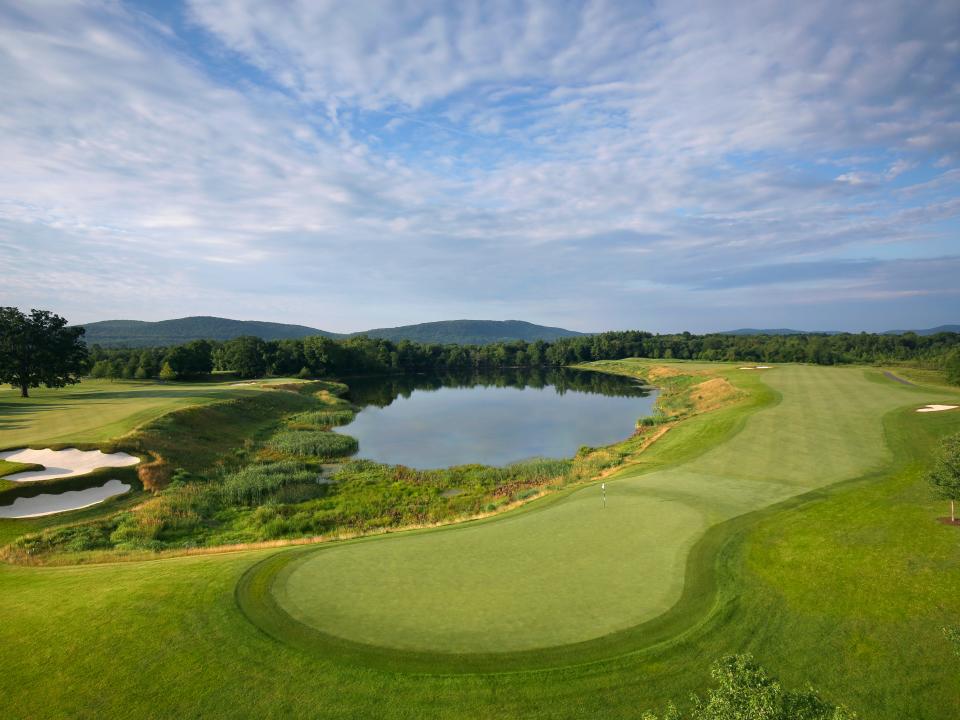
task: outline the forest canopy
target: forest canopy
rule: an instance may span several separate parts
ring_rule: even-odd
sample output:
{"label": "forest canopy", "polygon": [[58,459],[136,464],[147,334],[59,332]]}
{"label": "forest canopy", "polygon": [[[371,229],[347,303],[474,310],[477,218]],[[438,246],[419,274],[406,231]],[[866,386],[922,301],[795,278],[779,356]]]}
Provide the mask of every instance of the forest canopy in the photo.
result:
{"label": "forest canopy", "polygon": [[913,333],[891,334],[699,335],[688,333],[660,335],[639,331],[620,331],[531,343],[518,341],[481,345],[448,345],[399,342],[363,336],[337,340],[322,336],[266,341],[248,335],[224,342],[202,340],[165,348],[133,349],[91,347],[91,374],[97,377],[122,378],[156,378],[167,363],[179,379],[199,377],[214,370],[236,372],[240,377],[283,376],[324,377],[436,370],[466,370],[511,367],[555,367],[584,362],[631,357],[712,361],[768,362],[804,362],[826,365],[858,363],[869,364],[906,363],[950,372],[960,354],[960,334],[948,332],[922,336]]}

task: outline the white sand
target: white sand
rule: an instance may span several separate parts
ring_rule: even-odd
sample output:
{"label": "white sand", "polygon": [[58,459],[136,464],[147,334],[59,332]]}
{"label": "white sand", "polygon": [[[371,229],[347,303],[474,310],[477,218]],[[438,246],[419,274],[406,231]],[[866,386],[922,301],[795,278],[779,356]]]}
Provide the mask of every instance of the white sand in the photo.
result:
{"label": "white sand", "polygon": [[83,451],[76,448],[68,448],[63,450],[41,449],[24,449],[0,452],[0,459],[16,462],[38,464],[44,466],[43,470],[20,472],[5,476],[4,479],[19,482],[30,482],[82,475],[102,467],[124,467],[140,463],[140,458],[122,452],[106,454],[98,450]]}
{"label": "white sand", "polygon": [[759,366],[743,367],[742,367],[738,369],[745,370],[755,370],[772,369],[772,366],[758,365]]}
{"label": "white sand", "polygon": [[103,486],[55,494],[46,493],[30,498],[17,498],[11,506],[0,506],[0,517],[16,519],[42,517],[59,513],[83,509],[97,505],[112,497],[122,494],[130,490],[131,486],[116,479],[112,479],[106,482]]}
{"label": "white sand", "polygon": [[954,405],[930,404],[925,407],[917,409],[916,412],[922,412],[920,413],[931,412],[936,412],[949,410],[957,408],[959,406]]}

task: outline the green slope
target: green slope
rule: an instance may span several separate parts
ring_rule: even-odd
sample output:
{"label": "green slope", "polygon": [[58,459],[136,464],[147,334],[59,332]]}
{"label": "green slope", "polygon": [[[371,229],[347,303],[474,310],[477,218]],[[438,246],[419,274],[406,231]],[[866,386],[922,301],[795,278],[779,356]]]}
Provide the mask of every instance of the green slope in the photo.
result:
{"label": "green slope", "polygon": [[87,379],[78,385],[57,389],[32,389],[30,398],[19,398],[19,392],[5,387],[0,388],[0,449],[18,448],[28,444],[38,446],[48,443],[91,443],[104,441],[120,436],[131,429],[171,410],[233,397],[248,395],[257,390],[229,383],[167,383],[144,381],[112,381]]}

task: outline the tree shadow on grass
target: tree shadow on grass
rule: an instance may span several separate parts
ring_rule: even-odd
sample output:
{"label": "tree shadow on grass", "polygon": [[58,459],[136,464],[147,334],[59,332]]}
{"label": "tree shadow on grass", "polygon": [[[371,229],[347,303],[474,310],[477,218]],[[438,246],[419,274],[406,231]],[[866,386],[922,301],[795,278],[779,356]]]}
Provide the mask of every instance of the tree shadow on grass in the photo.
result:
{"label": "tree shadow on grass", "polygon": [[26,421],[35,413],[67,407],[67,405],[62,403],[40,404],[0,403],[0,430],[12,430],[25,428],[28,424]]}
{"label": "tree shadow on grass", "polygon": [[175,391],[151,390],[143,391],[110,391],[78,392],[62,395],[61,399],[87,403],[108,400],[138,399],[168,399],[230,397],[232,393],[219,390],[199,391],[179,390]]}

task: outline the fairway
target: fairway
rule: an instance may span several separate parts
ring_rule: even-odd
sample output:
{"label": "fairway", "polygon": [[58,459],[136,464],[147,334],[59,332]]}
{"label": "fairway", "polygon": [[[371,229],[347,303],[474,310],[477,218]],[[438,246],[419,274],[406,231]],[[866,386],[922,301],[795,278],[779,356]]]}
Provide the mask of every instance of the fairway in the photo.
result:
{"label": "fairway", "polygon": [[[781,399],[749,416],[739,433],[695,459],[667,470],[652,472],[626,471],[608,485],[608,507],[602,508],[599,488],[595,484],[526,512],[492,522],[316,549],[297,558],[278,573],[272,584],[273,600],[294,620],[324,633],[357,643],[431,653],[492,653],[543,648],[589,640],[630,628],[663,613],[680,598],[690,548],[710,526],[817,488],[861,476],[888,463],[892,457],[884,441],[881,417],[896,407],[934,401],[937,395],[882,379],[876,370],[791,365],[768,371],[761,378]],[[727,374],[735,381],[751,382],[731,370]]]}
{"label": "fairway", "polygon": [[250,387],[233,386],[229,383],[166,383],[150,381],[115,381],[86,379],[78,385],[59,389],[34,389],[29,398],[19,398],[19,392],[6,387],[0,390],[0,449],[12,449],[28,445],[38,447],[48,444],[101,442],[115,438],[136,427],[172,410],[258,392]]}

